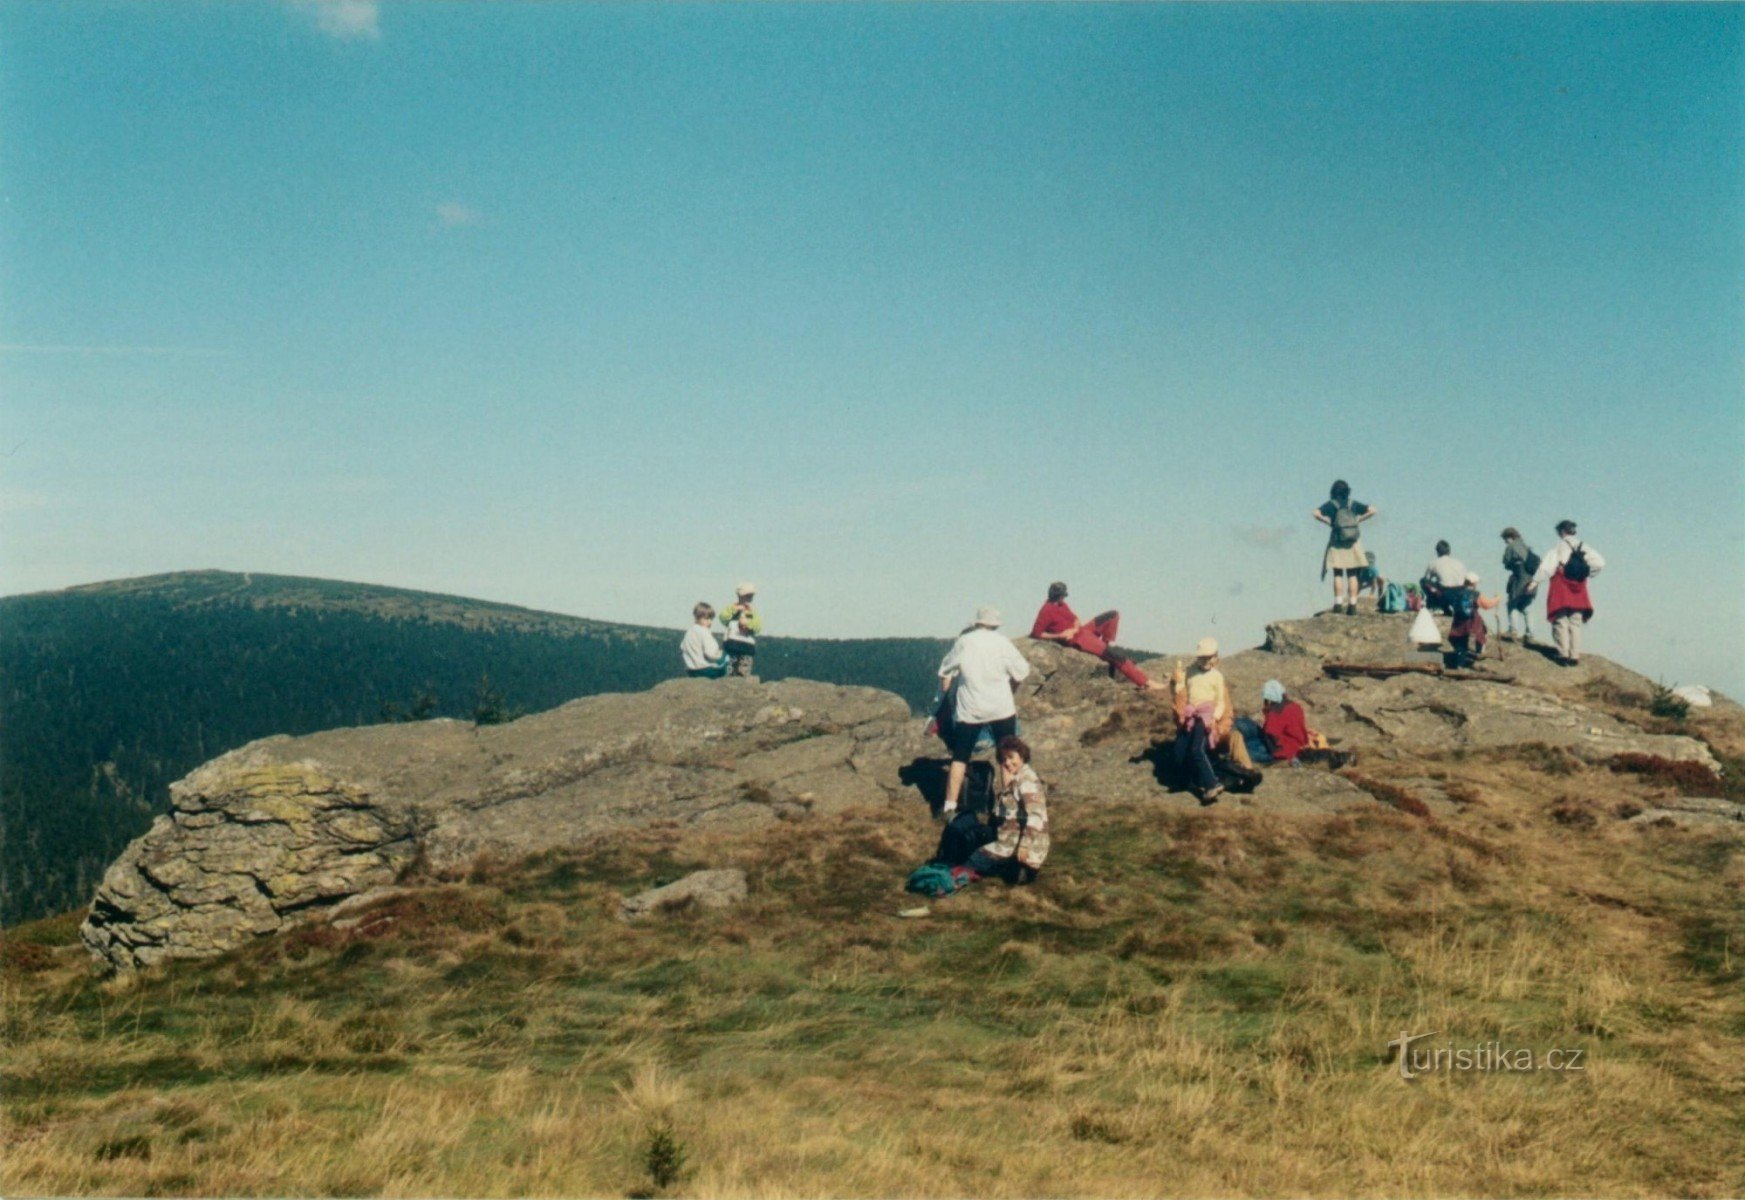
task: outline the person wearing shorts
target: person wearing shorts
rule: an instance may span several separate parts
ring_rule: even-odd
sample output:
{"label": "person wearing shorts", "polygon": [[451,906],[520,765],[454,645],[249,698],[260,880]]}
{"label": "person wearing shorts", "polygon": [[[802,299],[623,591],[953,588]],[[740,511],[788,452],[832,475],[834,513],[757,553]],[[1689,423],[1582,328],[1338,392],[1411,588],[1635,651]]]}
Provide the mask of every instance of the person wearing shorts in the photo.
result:
{"label": "person wearing shorts", "polygon": [[984,728],[991,732],[996,742],[1017,732],[1015,696],[1016,685],[1029,675],[1031,666],[1010,640],[996,631],[1003,621],[997,607],[983,606],[977,610],[974,625],[958,637],[938,667],[942,690],[952,693],[954,723],[949,744],[951,760],[942,815],[948,820],[956,811],[968,764]]}

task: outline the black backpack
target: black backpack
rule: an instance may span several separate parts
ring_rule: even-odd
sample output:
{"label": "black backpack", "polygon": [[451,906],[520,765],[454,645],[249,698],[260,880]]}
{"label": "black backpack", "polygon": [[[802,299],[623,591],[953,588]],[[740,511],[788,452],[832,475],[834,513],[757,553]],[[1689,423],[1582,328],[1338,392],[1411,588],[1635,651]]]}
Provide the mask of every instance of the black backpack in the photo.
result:
{"label": "black backpack", "polygon": [[1578,544],[1561,570],[1566,580],[1573,583],[1578,583],[1586,581],[1592,572],[1585,555],[1585,544]]}
{"label": "black backpack", "polygon": [[1470,620],[1476,612],[1477,591],[1468,585],[1448,593],[1450,615],[1458,621]]}

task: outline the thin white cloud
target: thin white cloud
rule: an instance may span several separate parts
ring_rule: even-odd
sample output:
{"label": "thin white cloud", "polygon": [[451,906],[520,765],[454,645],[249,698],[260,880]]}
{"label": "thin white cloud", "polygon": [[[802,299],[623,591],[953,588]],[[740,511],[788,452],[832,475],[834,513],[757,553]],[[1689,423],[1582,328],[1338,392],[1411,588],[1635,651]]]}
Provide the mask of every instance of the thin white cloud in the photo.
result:
{"label": "thin white cloud", "polygon": [[232,351],[207,347],[162,345],[105,345],[0,343],[0,353],[23,354],[118,355],[173,356],[217,357],[230,355]]}
{"label": "thin white cloud", "polygon": [[378,0],[299,0],[299,6],[312,12],[316,25],[324,34],[343,41],[376,40],[381,37]]}
{"label": "thin white cloud", "polygon": [[482,214],[469,206],[458,201],[451,200],[438,204],[436,210],[437,221],[444,228],[452,228],[479,224],[482,220]]}
{"label": "thin white cloud", "polygon": [[1235,530],[1235,535],[1239,541],[1252,546],[1268,549],[1277,548],[1296,534],[1296,528],[1289,526],[1279,527],[1240,527]]}

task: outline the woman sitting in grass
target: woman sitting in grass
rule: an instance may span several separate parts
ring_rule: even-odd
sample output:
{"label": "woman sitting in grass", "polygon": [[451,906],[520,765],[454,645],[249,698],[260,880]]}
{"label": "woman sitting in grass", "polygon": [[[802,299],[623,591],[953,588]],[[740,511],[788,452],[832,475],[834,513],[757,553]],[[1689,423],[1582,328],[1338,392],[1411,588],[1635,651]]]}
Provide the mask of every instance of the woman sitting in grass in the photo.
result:
{"label": "woman sitting in grass", "polygon": [[996,747],[999,781],[995,799],[996,838],[972,853],[966,865],[977,875],[1000,875],[1012,882],[1028,882],[1041,868],[1050,848],[1044,785],[1030,765],[1032,749],[1016,735],[1002,737]]}

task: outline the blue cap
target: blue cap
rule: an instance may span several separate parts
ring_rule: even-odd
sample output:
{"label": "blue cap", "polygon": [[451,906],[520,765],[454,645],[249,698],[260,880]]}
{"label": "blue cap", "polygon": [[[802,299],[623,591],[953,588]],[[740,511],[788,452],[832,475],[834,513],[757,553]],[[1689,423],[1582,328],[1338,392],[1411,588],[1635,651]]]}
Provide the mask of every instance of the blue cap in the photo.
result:
{"label": "blue cap", "polygon": [[1285,698],[1285,690],[1281,682],[1274,679],[1266,681],[1262,689],[1262,696],[1264,701],[1274,703],[1281,703]]}

